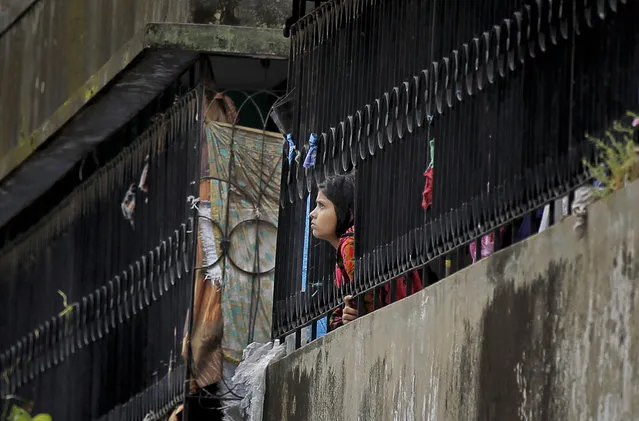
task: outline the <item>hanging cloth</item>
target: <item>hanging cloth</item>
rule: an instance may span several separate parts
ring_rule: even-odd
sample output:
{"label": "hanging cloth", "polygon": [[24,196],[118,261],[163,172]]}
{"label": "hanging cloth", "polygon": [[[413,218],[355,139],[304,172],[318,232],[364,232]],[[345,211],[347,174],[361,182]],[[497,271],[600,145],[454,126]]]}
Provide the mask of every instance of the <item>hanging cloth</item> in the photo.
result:
{"label": "hanging cloth", "polygon": [[314,166],[316,161],[317,145],[317,134],[312,133],[309,137],[309,150],[303,164],[304,168],[309,168]]}
{"label": "hanging cloth", "polygon": [[422,206],[424,210],[428,210],[432,204],[433,185],[434,175],[434,139],[430,139],[429,144],[430,156],[429,165],[424,173],[425,179],[426,177],[424,190],[422,196]]}
{"label": "hanging cloth", "polygon": [[121,203],[121,209],[123,216],[130,224],[133,229],[134,227],[134,217],[136,202],[136,187],[134,183],[129,186],[129,187],[125,194],[123,199]]}
{"label": "hanging cloth", "polygon": [[149,161],[149,155],[146,155],[143,169],[141,174],[140,179],[138,186],[138,190],[143,192],[148,195],[148,183]]}
{"label": "hanging cloth", "polygon": [[289,149],[288,150],[288,157],[289,165],[292,164],[293,160],[295,159],[296,153],[296,146],[291,133],[286,134],[286,141],[287,139]]}

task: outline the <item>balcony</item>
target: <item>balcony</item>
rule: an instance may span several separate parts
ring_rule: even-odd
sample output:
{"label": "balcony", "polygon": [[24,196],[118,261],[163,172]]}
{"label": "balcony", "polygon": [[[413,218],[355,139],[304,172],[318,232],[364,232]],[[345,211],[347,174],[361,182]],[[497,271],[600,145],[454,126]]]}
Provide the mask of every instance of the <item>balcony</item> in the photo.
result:
{"label": "balcony", "polygon": [[[637,30],[628,17],[637,11],[637,3],[629,2],[597,9],[590,5],[562,6],[541,1],[518,7],[509,2],[495,0],[467,10],[455,1],[442,6],[436,1],[417,4],[406,2],[365,4],[327,3],[293,26],[289,101],[292,147],[283,171],[273,337],[282,338],[307,326],[316,333],[318,321],[343,304],[340,298],[348,294],[361,295],[384,286],[411,271],[425,271],[421,276],[428,284],[455,272],[485,255],[479,242],[489,237],[491,250],[500,250],[523,239],[539,228],[541,212],[548,204],[547,215],[551,223],[569,212],[576,188],[592,180],[588,164],[601,162],[593,138],[623,143],[636,137],[637,87]],[[356,171],[355,224],[355,280],[338,290],[334,285],[334,248],[309,236],[306,222],[317,194],[317,184],[333,175]],[[303,167],[312,136],[317,137],[315,165]],[[429,27],[429,39],[417,35]],[[425,204],[424,190],[431,191]]]}
{"label": "balcony", "polygon": [[[38,0],[22,9],[4,9],[0,41],[8,52],[37,39],[38,66],[50,66],[61,45],[44,49],[47,24],[73,52],[32,86],[34,71],[25,58],[5,65],[12,78],[0,78],[1,130],[6,132],[0,169],[0,310],[0,395],[33,399],[36,408],[68,421],[162,419],[184,402],[184,419],[198,421],[191,409],[241,399],[223,369],[236,364],[248,342],[282,338],[295,352],[269,369],[264,410],[268,419],[545,419],[594,418],[631,419],[636,412],[634,330],[637,183],[634,167],[639,119],[639,45],[636,1],[483,1],[405,0],[313,2],[319,7],[290,26],[291,46],[260,17],[279,17],[267,4],[258,15],[242,2],[231,10],[218,1],[134,3],[115,8],[106,20],[91,0],[66,5]],[[354,281],[335,286],[335,248],[310,236],[308,221],[321,181],[345,173],[356,173]],[[256,106],[240,129],[224,110],[225,125],[201,112],[239,87],[238,114]],[[227,279],[209,268],[232,274],[231,284],[249,297],[246,312],[233,297],[198,300],[198,286],[217,287]],[[357,297],[360,319],[327,334],[327,320],[348,295]],[[270,111],[288,66],[288,95],[276,106],[277,121],[289,139],[282,154]],[[418,272],[424,289],[398,301],[398,279]],[[152,175],[133,215],[129,191],[147,169]],[[87,41],[68,35],[86,32],[96,41],[109,33],[108,60]],[[242,336],[220,335],[220,317],[242,326]],[[276,265],[262,240],[277,225]],[[205,251],[200,228],[214,232],[211,258]],[[607,155],[620,144],[627,159],[619,163]],[[606,197],[586,208],[585,191]],[[248,177],[244,160],[257,162],[257,177]],[[293,18],[303,13],[306,1],[294,1]],[[194,309],[214,301],[221,305],[195,313]],[[374,311],[364,311],[365,298],[373,297]],[[205,163],[203,144],[215,152]],[[74,32],[77,22],[97,24]],[[219,130],[217,139],[207,131],[209,123]],[[49,77],[62,81],[51,91]]]}
{"label": "balcony", "polygon": [[[266,419],[298,420],[351,419],[596,419],[596,407],[620,420],[632,417],[630,388],[638,379],[624,338],[634,335],[631,319],[636,271],[620,270],[620,258],[630,263],[638,244],[634,238],[637,184],[588,210],[587,223],[583,218],[582,193],[600,191],[603,178],[615,179],[619,166],[636,165],[639,51],[639,33],[631,16],[639,14],[636,2],[509,2],[496,0],[475,3],[432,1],[330,2],[293,25],[289,91],[290,141],[284,165],[277,255],[273,337],[287,341],[296,352],[268,369]],[[355,172],[355,268],[353,281],[335,286],[335,247],[311,237],[307,222],[321,183],[332,176]],[[344,305],[343,296],[355,295],[361,313],[365,296],[379,297],[386,289],[394,301],[399,278],[416,271],[420,274],[426,290],[386,306],[377,299],[374,311],[326,335],[328,316]],[[630,160],[610,163],[610,148],[618,144]],[[594,366],[612,351],[616,371]],[[317,156],[314,165],[302,165],[309,153]],[[625,173],[613,184],[624,185]]]}
{"label": "balcony", "polygon": [[638,356],[632,351],[638,338],[637,318],[639,267],[637,263],[639,222],[639,183],[635,183],[589,208],[587,230],[581,238],[573,228],[576,218],[572,217],[541,233],[496,253],[408,298],[367,315],[301,348],[268,368],[264,418],[284,421],[345,419],[450,421],[482,419],[500,420],[633,419],[637,409]]}

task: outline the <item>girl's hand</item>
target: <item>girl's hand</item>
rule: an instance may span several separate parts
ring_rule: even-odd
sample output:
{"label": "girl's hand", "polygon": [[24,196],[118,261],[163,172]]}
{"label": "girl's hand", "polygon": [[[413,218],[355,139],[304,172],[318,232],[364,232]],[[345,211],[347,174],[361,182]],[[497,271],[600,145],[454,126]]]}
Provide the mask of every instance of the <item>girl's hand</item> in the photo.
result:
{"label": "girl's hand", "polygon": [[345,306],[343,310],[342,319],[342,324],[346,324],[354,320],[358,317],[358,311],[356,303],[352,296],[348,295],[349,296],[344,297]]}

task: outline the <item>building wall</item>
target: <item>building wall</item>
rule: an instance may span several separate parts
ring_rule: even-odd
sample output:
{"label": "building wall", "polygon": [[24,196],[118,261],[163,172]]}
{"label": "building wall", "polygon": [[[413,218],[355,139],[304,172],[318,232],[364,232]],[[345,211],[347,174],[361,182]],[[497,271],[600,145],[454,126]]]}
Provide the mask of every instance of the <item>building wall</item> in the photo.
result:
{"label": "building wall", "polygon": [[[0,131],[0,156],[6,159],[11,151],[13,163],[19,163],[37,146],[34,133],[80,89],[94,75],[148,23],[153,21],[186,22],[190,14],[188,1],[172,0],[41,0],[36,2],[0,36]],[[6,162],[3,168],[13,169],[12,162]],[[91,98],[95,93],[88,89],[85,95]],[[3,170],[0,177],[7,175]],[[136,51],[129,60],[135,57]]]}
{"label": "building wall", "polygon": [[119,72],[129,65],[142,48],[142,37],[146,25],[151,22],[194,23],[207,23],[276,28],[281,28],[291,7],[290,2],[257,0],[32,0],[22,2],[12,1],[3,7],[0,0],[0,181],[25,160],[103,88]]}
{"label": "building wall", "polygon": [[250,26],[282,29],[285,21],[290,15],[292,8],[292,1],[276,0],[191,0],[192,4],[193,19],[194,23]]}
{"label": "building wall", "polygon": [[604,421],[637,419],[639,412],[639,302],[636,285],[639,280],[639,182],[609,198],[590,207],[587,233],[580,239],[574,231],[572,218],[545,232],[498,253],[405,300],[375,312],[295,352],[268,368],[265,419],[282,420],[491,420],[552,421],[557,420]]}

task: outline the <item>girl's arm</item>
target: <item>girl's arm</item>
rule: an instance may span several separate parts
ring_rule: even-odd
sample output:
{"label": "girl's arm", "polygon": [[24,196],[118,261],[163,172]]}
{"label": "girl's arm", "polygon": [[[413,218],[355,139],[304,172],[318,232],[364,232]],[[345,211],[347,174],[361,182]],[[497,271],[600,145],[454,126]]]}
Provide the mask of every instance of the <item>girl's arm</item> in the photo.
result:
{"label": "girl's arm", "polygon": [[[348,279],[343,279],[343,276],[340,276],[341,279],[336,279],[337,286],[342,286],[344,282],[352,282],[355,275],[355,240],[352,235],[342,239],[338,247],[341,263],[348,276]],[[342,320],[343,312],[342,307],[338,307],[331,315],[328,320],[328,324],[329,332],[336,329],[344,324]]]}
{"label": "girl's arm", "polygon": [[[344,279],[336,280],[337,286],[341,286],[343,282],[352,282],[354,275],[355,262],[354,261],[354,236],[349,236],[342,239],[338,247],[341,260],[341,262],[348,276],[348,279]],[[329,332],[343,325],[343,319],[342,321],[343,311],[342,307],[339,307],[333,312],[329,318]]]}

